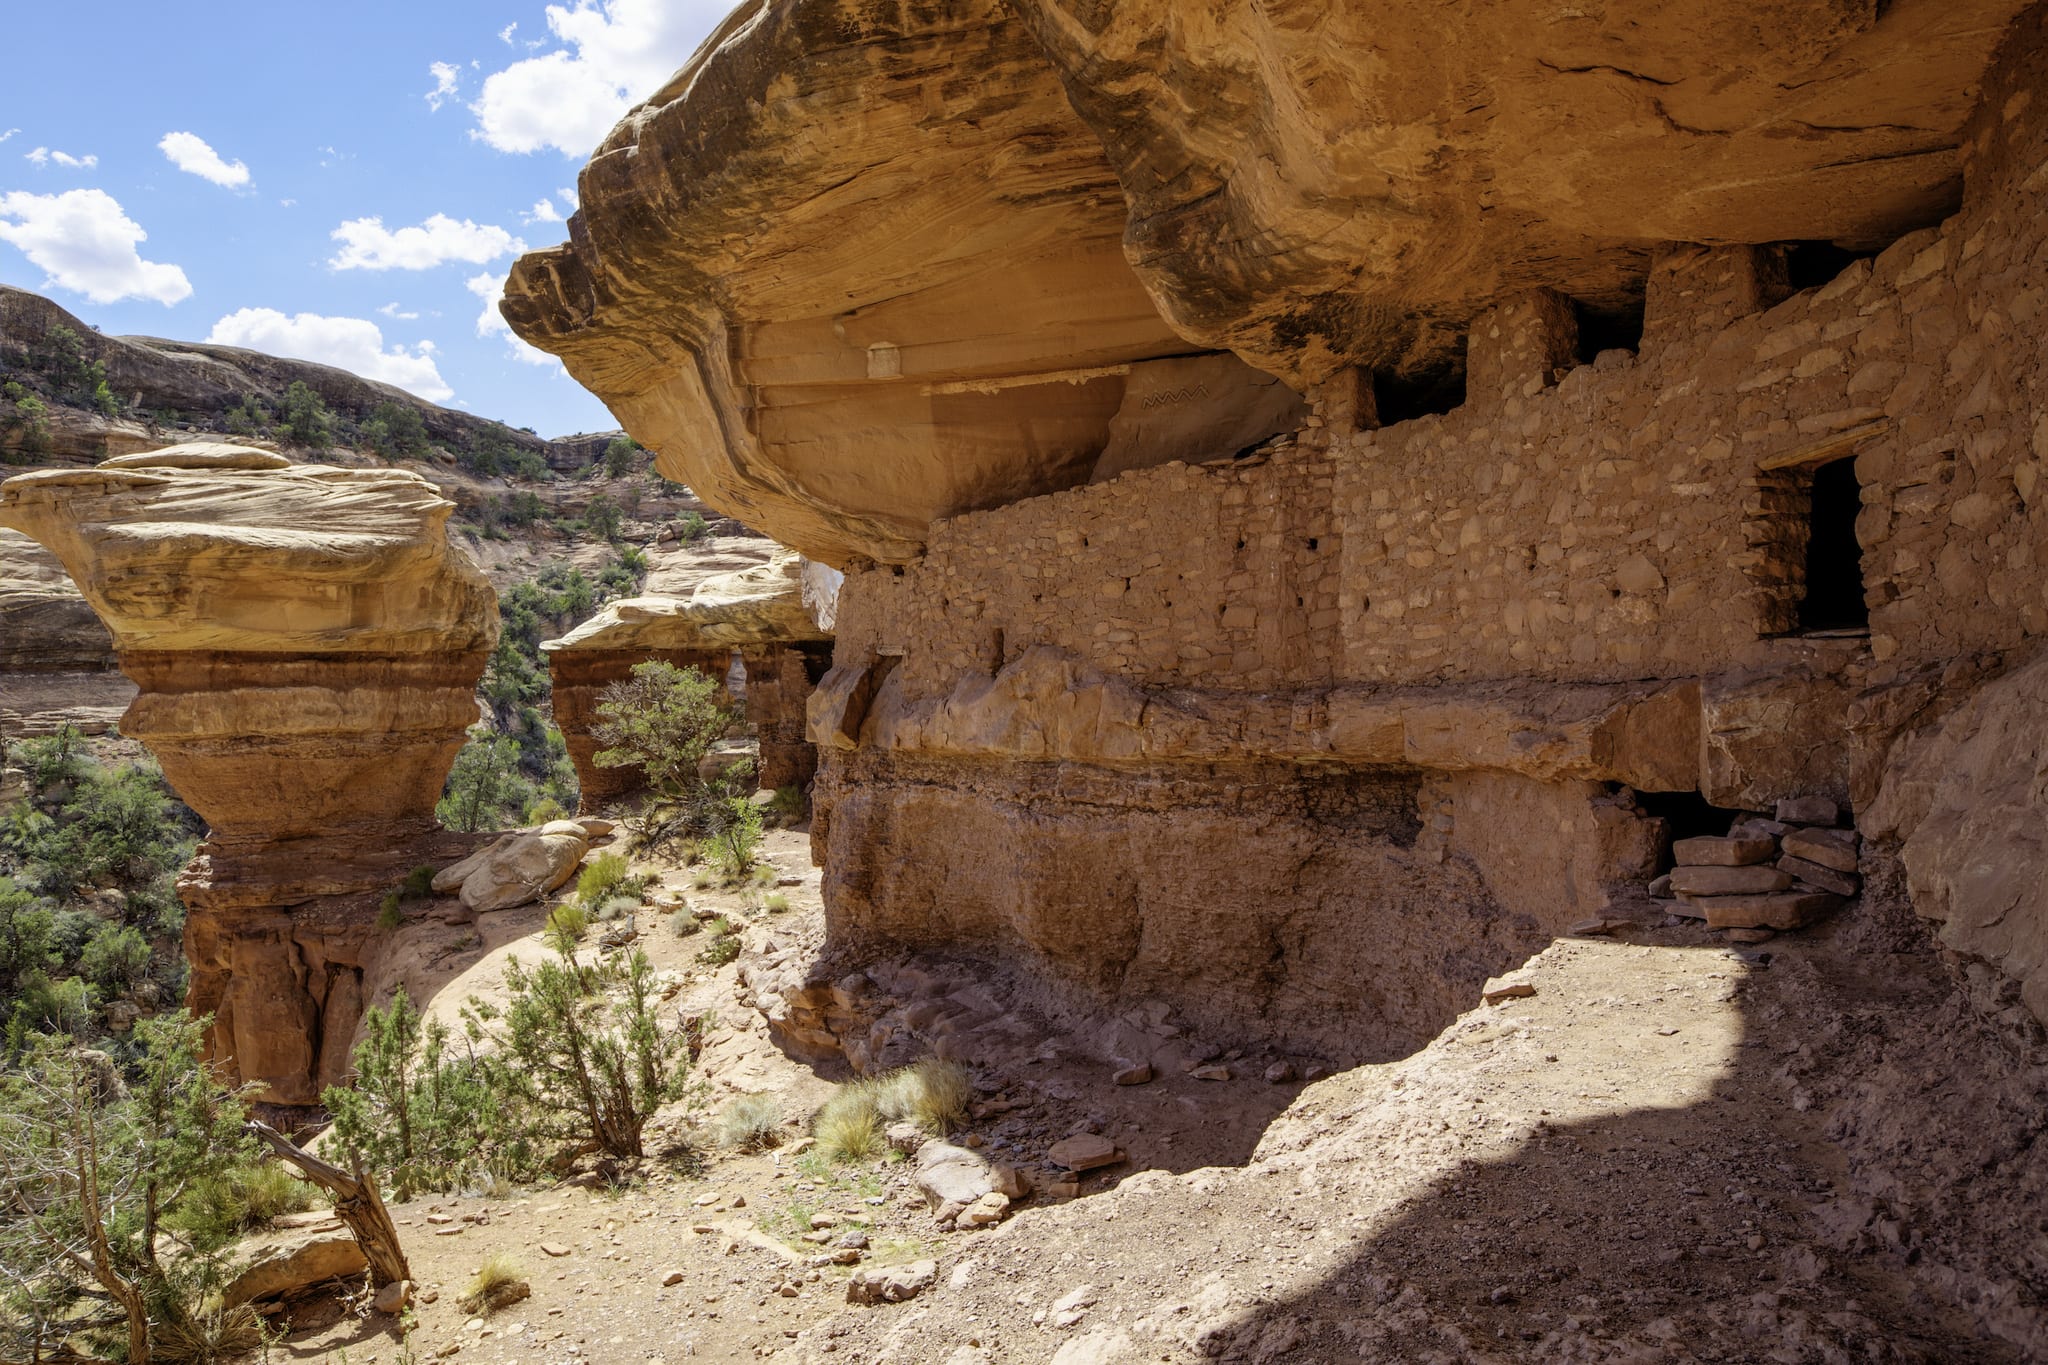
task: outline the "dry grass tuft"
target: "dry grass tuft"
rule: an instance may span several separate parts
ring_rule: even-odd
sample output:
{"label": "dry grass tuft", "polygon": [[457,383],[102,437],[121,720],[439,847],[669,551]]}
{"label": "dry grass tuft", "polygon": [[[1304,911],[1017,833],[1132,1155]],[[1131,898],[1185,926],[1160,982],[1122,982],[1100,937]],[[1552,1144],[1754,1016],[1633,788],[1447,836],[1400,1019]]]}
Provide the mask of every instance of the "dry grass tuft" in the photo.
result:
{"label": "dry grass tuft", "polygon": [[507,1253],[499,1252],[488,1256],[477,1271],[459,1302],[465,1311],[485,1317],[530,1295],[530,1288],[517,1261]]}

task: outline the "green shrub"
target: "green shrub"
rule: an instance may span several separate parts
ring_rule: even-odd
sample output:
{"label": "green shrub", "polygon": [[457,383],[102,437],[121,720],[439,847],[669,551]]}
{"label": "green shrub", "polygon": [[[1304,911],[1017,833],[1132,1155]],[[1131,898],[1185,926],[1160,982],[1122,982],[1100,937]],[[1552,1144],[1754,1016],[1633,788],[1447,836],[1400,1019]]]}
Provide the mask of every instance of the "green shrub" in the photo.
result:
{"label": "green shrub", "polygon": [[438,870],[430,864],[422,864],[412,868],[400,889],[405,898],[422,899],[432,896],[432,884]]}
{"label": "green shrub", "polygon": [[334,418],[319,394],[303,381],[294,380],[286,389],[281,412],[280,435],[289,442],[302,447],[320,448],[334,444]]}
{"label": "green shrub", "polygon": [[637,949],[610,964],[586,967],[567,954],[529,968],[515,958],[507,963],[505,980],[512,996],[494,1041],[493,1076],[532,1114],[539,1133],[589,1142],[608,1156],[643,1157],[641,1137],[646,1121],[661,1104],[680,1095],[687,1074],[688,1056],[682,1031],[660,1027],[656,975],[645,953]]}
{"label": "green shrub", "polygon": [[779,892],[772,892],[763,898],[763,907],[768,914],[778,914],[785,913],[791,909],[791,903],[787,896]]}
{"label": "green shrub", "polygon": [[687,546],[705,537],[709,532],[709,523],[701,514],[693,510],[685,514],[678,522],[678,532],[680,543]]}
{"label": "green shrub", "polygon": [[576,897],[586,907],[593,907],[615,897],[628,896],[637,899],[643,896],[647,878],[631,873],[629,861],[619,853],[608,851],[599,854],[578,875]]}
{"label": "green shrub", "polygon": [[602,923],[622,919],[629,919],[638,912],[643,903],[640,897],[633,895],[617,895],[606,900],[592,912],[593,919]]}
{"label": "green shrub", "polygon": [[492,1155],[522,1169],[530,1155],[525,1143],[507,1131],[511,1121],[471,1036],[466,1047],[454,1048],[448,1027],[438,1018],[423,1018],[400,991],[386,1008],[371,1007],[362,1020],[362,1037],[351,1056],[352,1086],[327,1088],[321,1100],[334,1118],[333,1139],[387,1181],[399,1200],[423,1190],[455,1190],[478,1176]]}
{"label": "green shrub", "polygon": [[602,460],[602,466],[607,478],[620,478],[632,472],[640,462],[638,457],[642,449],[631,437],[621,436],[611,441],[606,448]]}
{"label": "green shrub", "polygon": [[165,1217],[165,1226],[184,1235],[195,1246],[207,1251],[223,1246],[288,1214],[306,1211],[314,1206],[317,1191],[275,1162],[259,1159],[248,1161],[193,1182]]}
{"label": "green shrub", "polygon": [[395,890],[386,894],[381,903],[376,925],[379,930],[389,932],[401,927],[404,921],[401,892]]}
{"label": "green shrub", "polygon": [[773,1094],[744,1095],[730,1102],[720,1114],[713,1128],[720,1145],[734,1150],[751,1151],[775,1146],[780,1138],[784,1117],[781,1103]]}
{"label": "green shrub", "polygon": [[745,796],[727,795],[718,798],[711,806],[710,825],[700,845],[706,850],[712,863],[728,882],[739,881],[756,870],[763,831],[760,811]]}
{"label": "green shrub", "polygon": [[98,929],[79,955],[79,972],[106,996],[121,994],[140,980],[148,967],[151,957],[150,945],[135,928],[126,924],[105,924]]}
{"label": "green shrub", "polygon": [[728,919],[721,917],[711,921],[705,926],[710,940],[696,955],[696,961],[715,968],[728,964],[737,958],[742,950],[742,942]]}
{"label": "green shrub", "polygon": [[590,914],[582,905],[572,902],[564,902],[553,909],[544,925],[543,936],[550,947],[566,954],[571,952],[587,931],[590,921]]}

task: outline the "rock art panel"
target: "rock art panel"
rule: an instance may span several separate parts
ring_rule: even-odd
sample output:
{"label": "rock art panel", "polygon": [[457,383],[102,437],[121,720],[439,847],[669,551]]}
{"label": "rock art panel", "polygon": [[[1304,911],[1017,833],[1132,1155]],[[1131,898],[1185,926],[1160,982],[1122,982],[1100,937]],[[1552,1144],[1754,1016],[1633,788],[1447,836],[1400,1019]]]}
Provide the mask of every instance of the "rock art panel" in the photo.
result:
{"label": "rock art panel", "polygon": [[321,1086],[339,1077],[378,951],[374,901],[418,862],[447,860],[471,841],[437,832],[433,805],[475,713],[474,688],[498,633],[495,597],[479,570],[445,533],[452,504],[415,473],[294,465],[272,453],[204,442],[110,460],[97,468],[29,473],[0,485],[0,522],[34,537],[58,557],[110,635],[122,669],[139,689],[121,728],[150,746],[179,796],[210,823],[209,837],[182,878],[193,1011],[215,1013],[212,1048],[245,1079],[262,1081],[273,1104],[315,1104]]}

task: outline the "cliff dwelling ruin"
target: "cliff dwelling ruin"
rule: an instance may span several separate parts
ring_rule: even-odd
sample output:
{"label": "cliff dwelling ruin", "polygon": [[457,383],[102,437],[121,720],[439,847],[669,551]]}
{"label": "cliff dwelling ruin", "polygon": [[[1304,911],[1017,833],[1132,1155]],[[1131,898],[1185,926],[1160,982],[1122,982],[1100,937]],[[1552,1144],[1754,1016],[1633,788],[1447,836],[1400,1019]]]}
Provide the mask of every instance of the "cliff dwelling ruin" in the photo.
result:
{"label": "cliff dwelling ruin", "polygon": [[[1372,1146],[1348,1120],[1424,1124],[1370,1085],[1450,1046],[1473,1009],[1534,995],[1524,972],[1584,969],[1583,946],[1666,932],[1739,977],[1818,944],[1723,1041],[1746,1085],[1772,1074],[1833,1114],[1826,1129],[1843,1258],[1896,1254],[1910,1309],[2002,1362],[2048,1354],[2048,1172],[2035,1145],[2048,1104],[2048,483],[2048,7],[2007,0],[1549,10],[1512,0],[1423,13],[1336,0],[1182,4],[1159,0],[748,0],[589,159],[566,243],[519,260],[501,311],[603,400],[669,478],[788,549],[684,595],[630,597],[547,646],[555,709],[593,817],[637,785],[591,758],[594,697],[648,658],[731,676],[758,731],[763,788],[808,786],[824,940],[746,964],[738,993],[783,1055],[873,1075],[1029,1009],[1143,1079],[1258,1059],[1275,1086],[1336,1076],[1352,1102],[1263,1100],[1201,1161],[1155,1151],[1180,1234],[1201,1221],[1207,1167],[1307,1168]],[[0,521],[48,546],[86,595],[138,693],[125,720],[213,830],[185,883],[195,1006],[216,1011],[213,1046],[277,1105],[307,1107],[344,1074],[359,1014],[402,969],[379,955],[371,893],[424,857],[444,865],[482,845],[431,819],[498,625],[492,593],[443,530],[448,504],[413,474],[299,467],[264,452],[208,445],[9,480]],[[1332,1335],[1350,1297],[1329,1282],[1294,1303],[1304,1336],[1271,1336],[1271,1304],[1190,1352],[1243,1361],[1425,1358]],[[877,1327],[839,1359],[1124,1361],[1147,1353],[932,1356]],[[1558,1061],[1533,1034],[1486,1024],[1501,1087]],[[1545,1358],[1534,1346],[1463,1341],[1434,1359]],[[1004,1312],[1010,1290],[961,1277],[954,1302]],[[1712,1352],[1589,1359],[1777,1359],[1752,1341]],[[1667,1132],[1673,1146],[1715,1123],[1699,1095]],[[77,670],[105,674],[106,649],[85,630]],[[1498,1308],[1515,1295],[1459,1279],[1457,1293]]]}

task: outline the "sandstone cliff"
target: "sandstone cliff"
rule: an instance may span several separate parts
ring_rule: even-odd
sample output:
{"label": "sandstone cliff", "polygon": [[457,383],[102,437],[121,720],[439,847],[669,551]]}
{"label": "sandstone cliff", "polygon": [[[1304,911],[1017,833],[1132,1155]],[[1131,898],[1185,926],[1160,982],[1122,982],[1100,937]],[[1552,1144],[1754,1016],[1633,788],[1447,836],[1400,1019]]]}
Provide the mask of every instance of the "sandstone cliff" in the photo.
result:
{"label": "sandstone cliff", "polygon": [[116,671],[116,657],[110,635],[54,557],[24,534],[0,528],[0,737],[46,734],[68,724],[93,735],[112,729],[136,693],[132,684]]}
{"label": "sandstone cliff", "polygon": [[294,465],[271,452],[201,443],[115,459],[93,469],[34,472],[0,484],[0,523],[34,536],[56,555],[110,634],[121,668],[140,689],[121,726],[152,749],[176,793],[210,824],[209,837],[179,885],[189,912],[190,1008],[214,1015],[213,1048],[278,1104],[310,1104],[341,1072],[379,946],[373,902],[413,865],[464,842],[437,835],[432,811],[449,767],[477,713],[473,691],[498,632],[494,594],[470,560],[450,543],[444,524],[453,506],[416,474]]}

